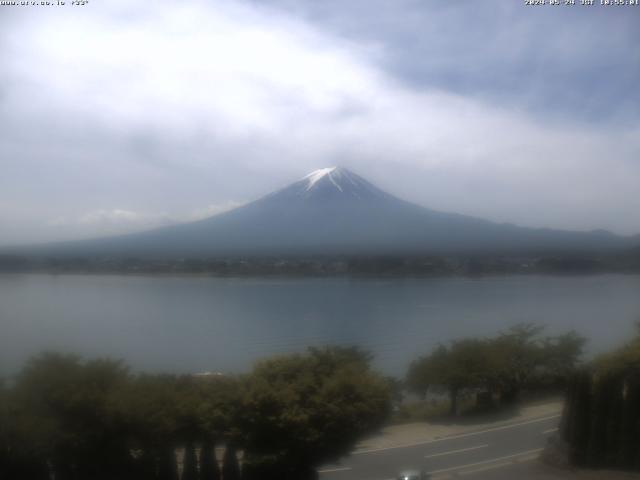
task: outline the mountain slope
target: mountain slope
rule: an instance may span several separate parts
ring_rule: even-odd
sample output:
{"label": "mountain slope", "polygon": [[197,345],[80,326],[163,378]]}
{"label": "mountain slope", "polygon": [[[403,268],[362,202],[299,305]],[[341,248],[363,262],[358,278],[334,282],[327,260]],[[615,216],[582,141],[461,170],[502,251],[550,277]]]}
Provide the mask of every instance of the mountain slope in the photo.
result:
{"label": "mountain slope", "polygon": [[197,222],[172,226],[137,234],[57,245],[56,251],[78,254],[177,256],[228,255],[338,254],[489,253],[499,253],[604,250],[628,246],[630,240],[603,231],[589,232],[574,232],[544,229],[529,229],[506,224],[499,224],[467,216],[438,212],[403,201],[383,191],[347,169],[332,167],[315,171],[287,187],[237,209]]}

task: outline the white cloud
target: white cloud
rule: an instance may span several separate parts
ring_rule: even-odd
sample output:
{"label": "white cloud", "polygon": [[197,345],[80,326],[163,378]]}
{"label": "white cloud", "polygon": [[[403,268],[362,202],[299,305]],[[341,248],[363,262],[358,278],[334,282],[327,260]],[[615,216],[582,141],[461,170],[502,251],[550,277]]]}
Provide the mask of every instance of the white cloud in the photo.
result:
{"label": "white cloud", "polygon": [[230,200],[215,204],[211,204],[201,209],[197,209],[194,211],[183,220],[187,221],[192,221],[199,220],[207,218],[232,210],[241,206],[245,204],[245,202],[241,202]]}
{"label": "white cloud", "polygon": [[137,223],[144,219],[149,219],[148,215],[143,215],[139,213],[128,210],[118,209],[114,209],[110,210],[100,210],[89,213],[81,217],[77,223],[89,225],[102,224],[108,223],[111,224],[124,224]]}
{"label": "white cloud", "polygon": [[165,214],[135,211],[128,209],[115,208],[111,209],[100,209],[82,213],[76,216],[61,216],[55,217],[45,222],[45,227],[56,239],[61,237],[59,232],[66,232],[68,237],[69,231],[74,236],[82,238],[100,235],[111,235],[129,233],[169,225],[178,222]]}
{"label": "white cloud", "polygon": [[205,219],[236,208],[244,204],[244,202],[230,201],[225,201],[220,203],[213,204],[174,216],[170,216],[165,213],[143,212],[120,208],[102,209],[86,212],[74,217],[56,217],[47,221],[44,226],[52,232],[59,231],[72,232],[77,237],[88,237],[98,235],[111,235],[137,232],[169,225]]}
{"label": "white cloud", "polygon": [[[152,9],[139,5],[123,6],[124,11],[114,15],[114,9],[102,4],[74,15],[26,21],[27,36],[22,28],[9,37],[16,51],[22,51],[22,57],[14,56],[11,67],[17,77],[22,79],[36,101],[31,103],[33,114],[42,107],[99,118],[110,124],[121,124],[121,128],[154,126],[167,129],[177,135],[194,133],[197,128],[229,135],[243,135],[254,129],[275,133],[300,107],[318,114],[331,114],[339,111],[346,97],[363,95],[372,89],[366,68],[358,64],[346,47],[311,30],[303,24],[234,3],[216,2],[215,8],[207,8],[197,2],[166,5]],[[142,17],[139,21],[122,24],[120,15],[129,14],[130,9]]]}

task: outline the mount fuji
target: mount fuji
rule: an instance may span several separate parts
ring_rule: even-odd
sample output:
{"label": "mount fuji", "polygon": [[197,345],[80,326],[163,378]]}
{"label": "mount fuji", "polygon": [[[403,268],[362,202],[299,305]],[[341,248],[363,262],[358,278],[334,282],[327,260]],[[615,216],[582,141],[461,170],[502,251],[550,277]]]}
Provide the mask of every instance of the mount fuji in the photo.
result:
{"label": "mount fuji", "polygon": [[75,255],[169,256],[173,257],[238,255],[427,254],[489,253],[494,254],[593,251],[621,248],[633,244],[632,239],[620,237],[605,231],[582,232],[525,228],[509,224],[500,224],[463,215],[439,212],[404,201],[378,188],[360,176],[344,168],[332,167],[317,170],[288,186],[244,206],[200,221],[172,226],[135,234],[84,241],[69,242],[46,248]]}

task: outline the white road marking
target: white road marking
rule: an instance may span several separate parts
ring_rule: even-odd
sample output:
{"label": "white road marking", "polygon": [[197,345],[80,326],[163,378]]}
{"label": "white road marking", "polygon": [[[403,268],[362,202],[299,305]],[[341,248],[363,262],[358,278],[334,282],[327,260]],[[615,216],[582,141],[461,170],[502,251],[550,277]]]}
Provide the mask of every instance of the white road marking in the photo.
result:
{"label": "white road marking", "polygon": [[515,460],[515,462],[520,463],[522,463],[534,460],[538,458],[539,457],[538,453],[536,453],[534,454],[520,457]]}
{"label": "white road marking", "polygon": [[538,449],[530,450],[509,455],[467,464],[436,470],[426,473],[430,474],[434,474],[453,471],[456,470],[462,470],[471,467],[489,464],[503,461],[509,459],[541,452],[543,448]]}
{"label": "white road marking", "polygon": [[319,475],[320,474],[324,473],[328,473],[344,471],[348,471],[352,469],[351,467],[336,467],[338,468],[333,468],[318,470]]}
{"label": "white road marking", "polygon": [[539,457],[537,453],[536,454],[523,456],[516,459],[512,461],[507,461],[499,463],[491,464],[479,467],[469,470],[465,470],[457,472],[457,475],[462,476],[469,475],[482,472],[496,469],[501,468],[512,465],[515,463],[523,463],[528,462],[534,460]]}
{"label": "white road marking", "polygon": [[488,443],[483,445],[475,446],[471,447],[454,450],[446,452],[438,453],[424,456],[426,457],[424,458],[430,458],[448,455],[475,450],[488,447]]}
{"label": "white road marking", "polygon": [[552,428],[550,429],[545,430],[541,433],[543,434],[546,434],[558,431],[558,428]]}
{"label": "white road marking", "polygon": [[514,424],[510,424],[478,431],[461,434],[430,440],[387,447],[370,449],[355,451],[350,455],[358,455],[365,454],[410,447],[458,439],[506,429],[532,424],[560,417],[562,415],[558,414],[556,415],[548,416]]}
{"label": "white road marking", "polygon": [[511,461],[504,462],[478,467],[470,470],[466,470],[458,472],[458,475],[462,476],[469,475],[482,472],[491,470],[501,468],[512,465]]}

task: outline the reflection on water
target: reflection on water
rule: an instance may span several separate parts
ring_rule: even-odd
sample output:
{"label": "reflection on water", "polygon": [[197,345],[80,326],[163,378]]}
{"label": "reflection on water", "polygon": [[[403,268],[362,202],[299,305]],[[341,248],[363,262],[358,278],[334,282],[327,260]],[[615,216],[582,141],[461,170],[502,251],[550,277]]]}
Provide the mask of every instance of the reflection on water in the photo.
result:
{"label": "reflection on water", "polygon": [[309,345],[332,343],[361,345],[375,353],[377,366],[387,373],[402,375],[409,361],[442,341],[462,336],[491,334],[518,322],[546,323],[551,334],[572,328],[589,337],[592,353],[622,342],[633,330],[633,323],[640,318],[640,276],[607,275],[583,277],[506,276],[477,279],[459,278],[403,279],[235,279],[188,277],[150,277],[83,275],[1,275],[0,280],[0,375],[15,371],[30,354],[49,349],[123,358],[136,369],[184,372],[212,370],[227,372],[243,371],[256,359],[269,354],[297,351]]}

